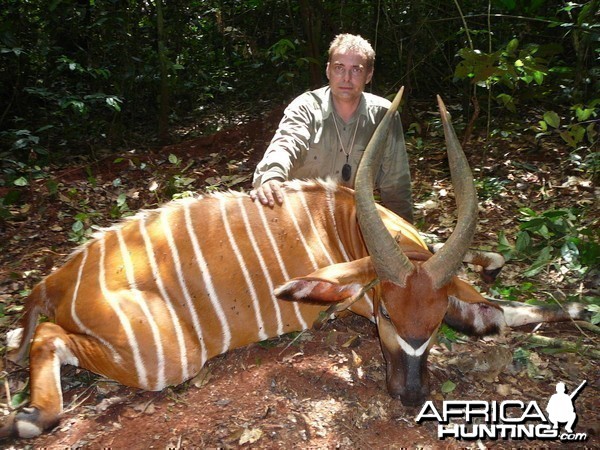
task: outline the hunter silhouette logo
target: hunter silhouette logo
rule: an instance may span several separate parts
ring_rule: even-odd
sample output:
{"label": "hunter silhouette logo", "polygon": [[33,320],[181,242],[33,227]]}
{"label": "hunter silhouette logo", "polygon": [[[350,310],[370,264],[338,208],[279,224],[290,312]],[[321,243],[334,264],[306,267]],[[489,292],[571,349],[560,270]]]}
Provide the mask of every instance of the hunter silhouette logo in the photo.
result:
{"label": "hunter silhouette logo", "polygon": [[[536,401],[524,402],[520,400],[489,401],[479,400],[445,400],[439,411],[431,400],[426,402],[415,419],[417,423],[428,420],[438,421],[438,436],[441,440],[451,436],[458,440],[508,439],[515,440],[538,440],[587,441],[587,433],[575,433],[573,429],[577,419],[574,401],[588,381],[583,381],[571,394],[567,394],[565,383],[559,381],[556,385],[556,393],[550,396],[544,413]],[[561,422],[565,424],[563,433],[559,430]]]}
{"label": "hunter silhouette logo", "polygon": [[565,393],[565,384],[561,382],[557,383],[556,388],[556,393],[552,395],[546,408],[549,420],[553,423],[553,429],[558,429],[559,422],[562,423],[566,423],[565,430],[568,433],[573,433],[572,428],[576,421],[577,417],[573,403],[575,398],[587,382],[585,379],[574,392],[569,395]]}

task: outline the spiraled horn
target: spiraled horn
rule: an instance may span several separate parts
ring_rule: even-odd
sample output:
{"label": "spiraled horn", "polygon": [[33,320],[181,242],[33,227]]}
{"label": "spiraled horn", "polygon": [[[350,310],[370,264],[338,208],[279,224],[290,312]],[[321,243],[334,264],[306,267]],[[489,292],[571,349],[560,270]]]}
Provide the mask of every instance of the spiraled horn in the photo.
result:
{"label": "spiraled horn", "polygon": [[429,273],[435,288],[440,288],[449,282],[452,277],[458,272],[462,264],[463,258],[466,253],[474,235],[477,221],[478,201],[471,171],[469,165],[450,120],[449,114],[439,94],[437,98],[445,135],[450,170],[457,206],[457,225],[444,246],[427,261],[423,264],[423,268]]}
{"label": "spiraled horn", "polygon": [[365,243],[379,279],[391,281],[404,286],[406,277],[415,267],[403,252],[393,237],[389,233],[377,211],[373,194],[375,174],[380,166],[383,154],[383,150],[393,117],[400,103],[404,88],[401,87],[390,107],[375,131],[365,151],[358,168],[355,182],[357,217]]}

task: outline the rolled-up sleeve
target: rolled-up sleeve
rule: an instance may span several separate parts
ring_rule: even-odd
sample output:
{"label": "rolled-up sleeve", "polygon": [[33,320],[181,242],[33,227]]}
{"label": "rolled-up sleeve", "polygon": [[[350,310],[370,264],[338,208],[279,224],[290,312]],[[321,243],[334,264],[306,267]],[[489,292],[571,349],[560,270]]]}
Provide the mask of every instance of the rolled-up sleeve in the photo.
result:
{"label": "rolled-up sleeve", "polygon": [[290,171],[295,164],[301,163],[309,148],[311,136],[311,131],[314,127],[314,116],[310,111],[305,94],[297,98],[287,107],[277,130],[261,161],[257,165],[254,173],[253,184],[255,188],[272,179],[288,180]]}
{"label": "rolled-up sleeve", "polygon": [[399,114],[396,113],[393,123],[393,127],[388,136],[388,142],[377,179],[377,185],[380,192],[383,205],[408,221],[413,223],[413,217],[411,183],[410,168],[404,138],[403,130]]}

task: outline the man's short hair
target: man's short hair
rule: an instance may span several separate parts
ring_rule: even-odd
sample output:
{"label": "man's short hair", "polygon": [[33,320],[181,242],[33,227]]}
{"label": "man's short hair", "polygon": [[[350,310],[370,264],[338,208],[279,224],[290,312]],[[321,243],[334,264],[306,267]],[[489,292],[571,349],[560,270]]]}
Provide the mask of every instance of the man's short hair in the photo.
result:
{"label": "man's short hair", "polygon": [[351,51],[359,53],[366,58],[367,69],[372,69],[374,65],[375,53],[370,43],[359,35],[345,34],[339,34],[331,42],[328,53],[330,63],[332,56],[336,53],[345,53]]}

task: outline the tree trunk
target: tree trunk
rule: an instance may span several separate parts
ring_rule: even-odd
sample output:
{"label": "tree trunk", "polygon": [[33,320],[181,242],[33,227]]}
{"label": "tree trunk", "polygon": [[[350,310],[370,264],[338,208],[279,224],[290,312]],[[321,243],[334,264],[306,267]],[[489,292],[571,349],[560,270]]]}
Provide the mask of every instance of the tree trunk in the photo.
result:
{"label": "tree trunk", "polygon": [[319,62],[321,61],[320,42],[322,33],[323,11],[321,0],[300,0],[300,10],[305,34],[307,41],[307,56],[312,60],[309,64],[310,87],[314,89],[322,86],[323,82],[323,71]]}
{"label": "tree trunk", "polygon": [[164,22],[162,6],[162,0],[156,0],[157,21],[158,53],[160,76],[159,108],[158,131],[158,138],[160,143],[165,145],[169,140],[169,125],[168,121],[169,109],[169,90],[167,49],[164,43]]}

